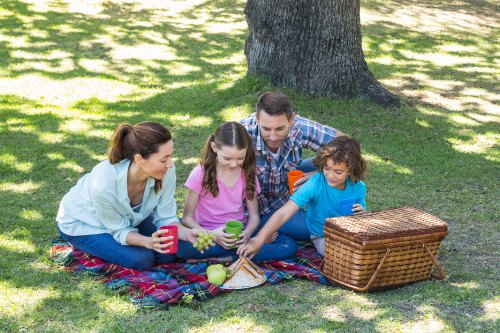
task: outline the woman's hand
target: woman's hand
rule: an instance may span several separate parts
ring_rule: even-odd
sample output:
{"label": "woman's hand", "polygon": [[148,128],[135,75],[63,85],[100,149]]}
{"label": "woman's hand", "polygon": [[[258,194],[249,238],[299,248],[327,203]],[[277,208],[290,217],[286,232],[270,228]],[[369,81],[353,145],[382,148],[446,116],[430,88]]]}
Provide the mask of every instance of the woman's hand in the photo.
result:
{"label": "woman's hand", "polygon": [[212,234],[216,237],[215,242],[220,245],[225,249],[228,249],[235,246],[236,244],[236,240],[233,234],[227,234],[223,231],[225,231],[225,226],[224,226],[217,229],[211,230],[210,233]]}
{"label": "woman's hand", "polygon": [[353,214],[359,214],[365,211],[364,210],[364,209],[362,205],[360,204],[354,204],[353,207],[352,212],[353,210]]}
{"label": "woman's hand", "polygon": [[153,233],[151,237],[150,238],[150,242],[148,248],[149,248],[159,253],[166,254],[164,253],[169,253],[169,251],[170,247],[174,245],[174,237],[172,236],[163,236],[163,234],[168,232],[168,230],[164,229],[160,229]]}

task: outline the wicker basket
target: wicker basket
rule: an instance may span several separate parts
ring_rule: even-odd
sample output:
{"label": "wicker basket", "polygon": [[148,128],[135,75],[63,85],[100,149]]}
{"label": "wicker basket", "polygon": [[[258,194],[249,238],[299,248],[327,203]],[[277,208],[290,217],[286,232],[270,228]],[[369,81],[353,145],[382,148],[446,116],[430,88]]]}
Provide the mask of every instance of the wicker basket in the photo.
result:
{"label": "wicker basket", "polygon": [[[321,273],[332,283],[337,283],[357,291],[392,287],[428,279],[434,277],[441,279],[445,278],[444,272],[436,257],[439,249],[440,243],[447,235],[447,223],[427,213],[411,207],[403,207],[383,211],[345,217],[327,218],[324,231],[325,237],[325,258],[321,266]],[[432,271],[433,265],[437,267],[440,276],[433,276]]]}

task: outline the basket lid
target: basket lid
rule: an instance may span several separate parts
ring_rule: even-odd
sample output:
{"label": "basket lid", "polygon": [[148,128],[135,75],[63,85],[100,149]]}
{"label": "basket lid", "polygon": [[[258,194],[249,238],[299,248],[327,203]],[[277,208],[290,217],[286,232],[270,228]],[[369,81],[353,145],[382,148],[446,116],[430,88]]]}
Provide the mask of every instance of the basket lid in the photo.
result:
{"label": "basket lid", "polygon": [[330,229],[335,232],[349,236],[354,239],[363,241],[368,240],[377,240],[391,238],[413,236],[429,234],[440,232],[447,232],[447,223],[432,215],[412,207],[408,206],[364,214],[331,218],[326,219],[325,229]]}

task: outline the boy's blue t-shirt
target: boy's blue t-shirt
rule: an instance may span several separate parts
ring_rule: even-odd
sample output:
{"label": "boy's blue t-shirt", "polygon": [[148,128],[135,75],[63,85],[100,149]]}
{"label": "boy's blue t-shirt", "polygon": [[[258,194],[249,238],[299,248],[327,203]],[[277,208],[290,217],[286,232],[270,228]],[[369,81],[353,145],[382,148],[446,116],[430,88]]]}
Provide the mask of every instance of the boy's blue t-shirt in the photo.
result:
{"label": "boy's blue t-shirt", "polygon": [[355,203],[361,204],[366,211],[366,186],[364,182],[360,180],[353,184],[349,178],[346,180],[346,188],[343,190],[339,190],[329,185],[322,172],[319,172],[312,177],[295,192],[290,198],[295,203],[301,208],[306,206],[306,223],[310,231],[313,236],[320,236],[324,237],[323,232],[326,218],[341,216],[339,201],[350,198],[355,199]]}

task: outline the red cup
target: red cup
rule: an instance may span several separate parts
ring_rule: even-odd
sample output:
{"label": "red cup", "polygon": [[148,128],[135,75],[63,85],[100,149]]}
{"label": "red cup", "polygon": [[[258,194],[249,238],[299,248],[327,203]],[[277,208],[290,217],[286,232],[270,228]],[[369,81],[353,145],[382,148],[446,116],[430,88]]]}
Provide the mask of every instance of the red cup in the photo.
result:
{"label": "red cup", "polygon": [[298,180],[304,176],[304,172],[300,170],[290,170],[292,171],[288,172],[288,182],[290,194],[293,194],[294,192],[294,183]]}
{"label": "red cup", "polygon": [[173,242],[173,243],[171,247],[166,249],[166,253],[173,254],[177,252],[178,250],[178,229],[177,225],[168,225],[166,226],[161,226],[160,229],[163,230],[168,230],[168,232],[162,234],[162,237],[173,236],[173,240],[169,241],[166,242],[168,243]]}

